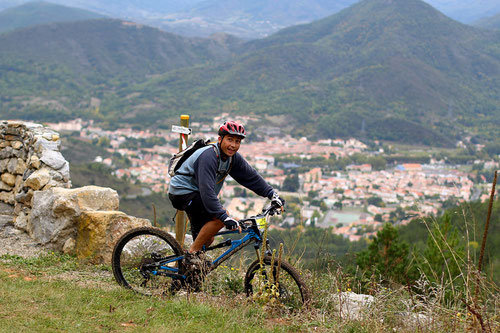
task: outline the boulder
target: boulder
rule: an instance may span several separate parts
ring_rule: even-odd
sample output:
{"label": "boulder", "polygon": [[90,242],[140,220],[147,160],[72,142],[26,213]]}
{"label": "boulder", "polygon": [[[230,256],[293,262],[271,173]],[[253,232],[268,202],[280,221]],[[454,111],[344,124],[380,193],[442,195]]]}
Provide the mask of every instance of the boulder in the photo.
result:
{"label": "boulder", "polygon": [[353,320],[361,320],[368,312],[371,306],[375,301],[374,297],[370,295],[358,294],[351,292],[340,292],[331,296],[338,299],[337,311],[339,311],[342,318]]}
{"label": "boulder", "polygon": [[55,187],[45,191],[35,191],[31,202],[32,206],[32,210],[29,216],[27,226],[28,231],[31,237],[42,244],[61,252],[66,241],[70,238],[76,239],[77,231],[77,222],[80,215],[83,211],[104,210],[117,210],[119,203],[119,198],[117,192],[113,189],[94,186],[87,186],[82,188],[70,189]]}
{"label": "boulder", "polygon": [[150,220],[129,216],[122,212],[116,211],[86,211],[81,214],[78,223],[78,231],[76,241],[76,254],[79,259],[88,259],[96,263],[110,263],[114,245],[121,236],[130,229],[143,226],[151,226]]}

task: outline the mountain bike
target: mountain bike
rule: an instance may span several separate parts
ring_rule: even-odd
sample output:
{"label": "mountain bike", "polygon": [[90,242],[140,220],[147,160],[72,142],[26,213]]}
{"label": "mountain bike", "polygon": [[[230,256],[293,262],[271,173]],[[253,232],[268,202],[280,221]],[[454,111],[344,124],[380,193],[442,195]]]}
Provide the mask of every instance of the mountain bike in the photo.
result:
{"label": "mountain bike", "polygon": [[[141,227],[129,231],[122,236],[115,245],[112,256],[112,267],[114,276],[117,282],[124,287],[145,295],[160,295],[183,288],[189,288],[189,276],[184,258],[185,252],[175,238],[163,230],[151,227]],[[226,239],[217,244],[204,249],[205,253],[218,249],[227,248],[223,253],[214,260],[209,260],[206,274],[214,270],[236,253],[252,243],[258,258],[251,263],[247,270],[244,280],[244,289],[248,297],[256,293],[269,292],[285,306],[291,308],[299,308],[310,301],[310,294],[298,271],[288,262],[273,257],[268,240],[264,245],[263,232],[273,215],[281,214],[281,207],[270,205],[263,208],[260,214],[239,221],[244,235],[241,239]],[[235,231],[221,231],[216,235],[238,234],[236,229]]]}

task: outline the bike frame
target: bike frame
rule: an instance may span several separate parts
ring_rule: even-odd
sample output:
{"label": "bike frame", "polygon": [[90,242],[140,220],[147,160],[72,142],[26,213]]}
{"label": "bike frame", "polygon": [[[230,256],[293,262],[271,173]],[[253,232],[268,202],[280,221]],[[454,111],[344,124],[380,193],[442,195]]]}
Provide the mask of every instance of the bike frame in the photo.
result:
{"label": "bike frame", "polygon": [[[252,225],[242,230],[242,233],[245,233],[244,237],[236,240],[228,239],[218,244],[209,247],[204,250],[206,252],[221,248],[230,247],[228,249],[213,261],[209,269],[211,271],[217,268],[222,263],[251,243],[253,243],[257,253],[259,256],[258,250],[262,244],[262,236],[256,221],[265,217],[268,223],[270,209],[267,210],[261,214],[239,221],[241,226],[251,221]],[[185,258],[183,254],[182,256],[170,256],[158,259],[158,263],[154,264],[157,270],[152,270],[150,273],[154,275],[161,275],[179,279],[186,279],[186,275],[180,274],[178,264],[176,268],[167,265],[180,261]],[[238,230],[234,230],[232,231],[225,231],[217,233],[216,236],[232,234],[238,234]]]}

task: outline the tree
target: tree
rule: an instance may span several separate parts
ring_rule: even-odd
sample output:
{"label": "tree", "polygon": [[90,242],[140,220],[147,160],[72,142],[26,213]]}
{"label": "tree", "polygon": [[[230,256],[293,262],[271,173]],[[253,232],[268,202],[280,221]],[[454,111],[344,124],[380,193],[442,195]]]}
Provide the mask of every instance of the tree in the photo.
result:
{"label": "tree", "polygon": [[299,181],[298,175],[294,174],[295,175],[290,175],[286,177],[283,183],[282,189],[283,191],[292,192],[296,192],[298,191],[300,186]]}
{"label": "tree", "polygon": [[377,235],[367,249],[358,253],[356,261],[358,266],[363,270],[372,275],[377,275],[386,280],[399,283],[407,283],[409,264],[409,247],[406,242],[399,240],[397,229],[390,224],[385,224],[382,230],[378,231]]}

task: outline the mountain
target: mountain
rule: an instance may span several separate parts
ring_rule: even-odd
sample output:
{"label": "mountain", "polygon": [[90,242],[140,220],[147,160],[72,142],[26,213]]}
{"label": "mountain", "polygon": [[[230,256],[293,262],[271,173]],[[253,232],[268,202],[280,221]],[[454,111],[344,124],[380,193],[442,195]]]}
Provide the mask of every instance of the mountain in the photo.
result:
{"label": "mountain", "polygon": [[26,4],[4,10],[0,12],[0,33],[3,32],[20,28],[28,27],[46,23],[73,21],[102,18],[103,16],[93,12],[44,2],[31,2]]}
{"label": "mountain", "polygon": [[474,23],[475,26],[487,29],[493,29],[500,30],[500,11],[498,14],[485,18],[482,19]]}
{"label": "mountain", "polygon": [[500,50],[494,46],[500,42],[500,34],[481,30],[453,21],[424,2],[416,0],[365,0],[323,20],[285,29],[267,38],[246,43],[236,58],[222,64],[178,71],[166,74],[138,87],[132,103],[141,104],[151,97],[157,105],[176,105],[178,110],[203,110],[207,112],[224,109],[246,114],[250,112],[263,115],[287,115],[286,126],[294,126],[296,133],[331,137],[352,135],[383,139],[423,143],[438,142],[449,145],[465,131],[488,133],[498,133],[500,96]]}
{"label": "mountain", "polygon": [[[108,19],[46,24],[6,33],[0,35],[0,116],[20,118],[19,110],[24,109],[26,119],[31,116],[39,117],[44,111],[48,115],[61,110],[65,111],[67,116],[76,110],[84,110],[88,107],[91,97],[102,99],[105,94],[115,90],[118,86],[123,88],[134,83],[142,82],[149,76],[160,74],[179,68],[220,61],[231,56],[232,49],[240,41],[229,36],[220,35],[207,39],[182,37],[153,28],[125,21]],[[20,104],[16,101],[20,99],[25,101]]]}
{"label": "mountain", "polygon": [[[286,132],[313,137],[356,137],[414,143],[450,145],[467,134],[485,139],[497,138],[500,124],[500,58],[500,33],[474,28],[450,19],[420,0],[365,0],[322,20],[285,29],[267,38],[241,44],[237,39],[224,35],[211,40],[182,38],[150,28],[119,21],[102,20],[49,25],[6,34],[0,37],[0,115],[52,117],[86,116],[117,127],[121,123],[169,127],[172,119],[183,113],[191,114],[194,119],[209,118],[222,112],[259,115]],[[100,100],[99,108],[90,102],[92,98]]]}
{"label": "mountain", "polygon": [[[285,27],[309,22],[329,16],[357,2],[359,0],[289,0],[285,1],[267,0],[172,0],[166,1],[144,0],[50,0],[51,3],[85,9],[111,17],[120,18],[158,27],[164,30],[188,36],[207,36],[215,32],[223,32],[246,38],[260,38],[271,34]],[[480,19],[491,15],[500,11],[500,2],[496,0],[424,0],[448,16],[461,22],[470,24]],[[0,10],[25,3],[30,0],[0,0]]]}
{"label": "mountain", "polygon": [[267,36],[283,28],[293,25],[307,23],[322,18],[338,11],[356,2],[358,0],[340,0],[336,1],[324,0],[310,0],[306,1],[300,0],[279,1],[259,0],[204,0],[183,11],[169,14],[151,23],[166,30],[190,35],[205,36],[221,31],[249,39]]}
{"label": "mountain", "polygon": [[427,0],[425,1],[437,9],[441,11],[448,16],[463,23],[471,24],[480,19],[490,16],[494,13],[500,12],[500,2],[497,0]]}

